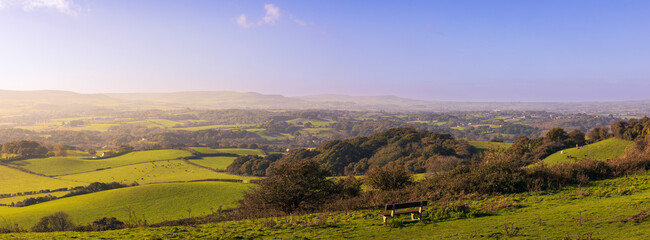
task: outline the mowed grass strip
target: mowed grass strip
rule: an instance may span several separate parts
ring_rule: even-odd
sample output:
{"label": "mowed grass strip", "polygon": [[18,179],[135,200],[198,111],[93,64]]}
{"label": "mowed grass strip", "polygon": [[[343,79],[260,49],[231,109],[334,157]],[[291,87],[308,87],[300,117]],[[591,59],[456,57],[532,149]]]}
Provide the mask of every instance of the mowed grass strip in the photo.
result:
{"label": "mowed grass strip", "polygon": [[236,157],[229,157],[219,156],[217,157],[204,157],[201,159],[193,159],[189,160],[190,162],[203,166],[208,167],[213,169],[224,170],[233,162]]}
{"label": "mowed grass strip", "polygon": [[203,216],[217,210],[220,206],[224,209],[236,207],[236,201],[242,198],[244,192],[255,186],[254,184],[219,182],[196,182],[194,183],[177,183],[145,185],[111,190],[64,198],[20,208],[2,208],[0,212],[0,219],[12,224],[17,224],[24,228],[30,228],[42,217],[60,211],[68,213],[76,224],[86,224],[98,218],[105,217],[115,217],[123,221],[128,220],[129,212],[133,211],[140,217],[146,219],[148,223],[155,223],[167,220],[186,218],[190,216]]}
{"label": "mowed grass strip", "polygon": [[[577,148],[564,149],[563,152],[559,151],[549,156],[542,161],[549,166],[564,163],[570,163],[586,159],[600,160],[603,161],[616,158],[622,155],[627,147],[633,145],[633,142],[616,138],[612,138]],[[567,158],[570,154],[572,158]]]}
{"label": "mowed grass strip", "polygon": [[96,182],[118,182],[128,184],[135,182],[142,184],[179,181],[186,181],[206,179],[234,179],[249,180],[258,178],[233,175],[214,171],[192,165],[181,160],[168,160],[166,161],[160,161],[137,164],[119,167],[103,170],[62,176],[56,177],[64,180],[77,181],[89,183]]}
{"label": "mowed grass strip", "polygon": [[111,158],[103,159],[84,159],[72,156],[66,157],[54,157],[24,160],[20,161],[12,162],[12,164],[19,166],[34,172],[50,176],[58,176],[93,171],[99,169],[111,168],[116,167],[140,163],[164,160],[168,160],[191,156],[188,151],[172,149],[166,150],[157,150],[133,152],[123,155]]}
{"label": "mowed grass strip", "polygon": [[190,148],[201,153],[207,154],[224,153],[230,153],[240,155],[265,155],[265,153],[263,150],[257,149],[234,148],[219,148],[197,147],[192,147]]}
{"label": "mowed grass strip", "polygon": [[51,190],[61,188],[66,188],[86,185],[87,184],[67,180],[63,180],[40,176],[28,173],[5,166],[0,165],[0,194],[7,194],[12,193],[36,191],[49,189]]}

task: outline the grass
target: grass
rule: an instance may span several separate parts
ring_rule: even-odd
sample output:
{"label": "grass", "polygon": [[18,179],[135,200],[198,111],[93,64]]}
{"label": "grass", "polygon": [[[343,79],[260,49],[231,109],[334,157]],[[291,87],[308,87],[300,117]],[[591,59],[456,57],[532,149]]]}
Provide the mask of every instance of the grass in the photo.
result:
{"label": "grass", "polygon": [[257,126],[257,124],[240,124],[238,125],[207,125],[205,126],[189,127],[175,128],[173,129],[180,130],[195,131],[211,129],[234,129],[247,128]]}
{"label": "grass", "polygon": [[0,198],[0,204],[9,204],[18,202],[29,198],[44,197],[42,196],[52,195],[56,197],[60,197],[70,192],[66,191],[59,191],[57,192],[46,193],[27,195],[10,197],[8,198]]}
{"label": "grass", "polygon": [[[221,205],[224,209],[236,207],[236,201],[242,197],[245,191],[249,190],[252,184],[217,182],[197,182],[193,183],[178,183],[145,185],[111,190],[60,199],[20,208],[1,208],[0,215],[0,224],[4,222],[12,224],[14,223],[25,228],[30,228],[42,217],[60,211],[68,213],[76,224],[86,224],[98,218],[113,216],[124,221],[129,219],[129,211],[133,211],[140,217],[144,216],[148,223],[154,223],[169,220],[210,214],[213,210],[216,211]],[[0,235],[1,239],[9,235]]]}
{"label": "grass", "polygon": [[235,148],[220,148],[216,149],[204,147],[192,147],[191,149],[195,150],[201,153],[209,154],[220,153],[230,153],[240,155],[265,155],[265,152],[259,149],[255,149]]}
{"label": "grass", "polygon": [[512,143],[499,142],[481,141],[468,141],[469,144],[477,149],[481,151],[489,150],[493,148],[506,148],[506,149],[512,146]]}
{"label": "grass", "polygon": [[[543,162],[549,166],[562,163],[570,163],[581,160],[587,159],[600,160],[604,161],[608,159],[613,159],[622,155],[627,147],[632,145],[633,141],[628,141],[615,138],[611,138],[599,142],[583,146],[579,148],[571,148],[560,151],[553,154],[544,159]],[[568,154],[576,158],[567,158]]]}
{"label": "grass", "polygon": [[178,181],[185,181],[207,179],[240,179],[244,180],[257,179],[253,177],[248,177],[228,174],[226,173],[216,172],[189,164],[181,160],[169,160],[165,161],[160,161],[136,164],[97,171],[68,175],[56,177],[60,179],[87,183],[98,182],[118,182],[128,184],[135,182],[142,184]]}
{"label": "grass", "polygon": [[87,185],[82,183],[66,180],[55,179],[36,175],[17,170],[9,167],[0,165],[0,194],[16,193],[21,192],[36,191],[48,189],[53,190],[53,189],[73,187]]}
{"label": "grass", "polygon": [[111,158],[103,159],[84,159],[73,156],[32,159],[17,161],[10,163],[37,173],[53,176],[65,175],[93,171],[100,169],[110,168],[134,164],[148,162],[164,160],[168,160],[191,156],[191,153],[181,150],[167,149],[169,150],[137,151]]}
{"label": "grass", "polygon": [[551,191],[494,196],[481,201],[465,201],[473,208],[496,209],[487,214],[471,215],[443,215],[444,211],[436,210],[432,207],[426,207],[423,222],[410,221],[409,216],[403,216],[388,224],[383,224],[377,214],[381,210],[370,210],[334,213],[321,213],[289,217],[234,221],[194,226],[185,226],[154,228],[140,228],[101,232],[85,233],[70,232],[5,234],[6,238],[24,238],[57,239],[73,237],[87,239],[236,239],[340,239],[344,238],[357,239],[646,239],[650,238],[650,218],[644,218],[650,209],[650,174],[639,175],[594,182],[578,187],[570,187],[560,191]]}
{"label": "grass", "polygon": [[233,162],[236,157],[223,157],[219,156],[221,157],[204,157],[201,159],[193,159],[189,160],[190,162],[207,167],[214,169],[224,170]]}

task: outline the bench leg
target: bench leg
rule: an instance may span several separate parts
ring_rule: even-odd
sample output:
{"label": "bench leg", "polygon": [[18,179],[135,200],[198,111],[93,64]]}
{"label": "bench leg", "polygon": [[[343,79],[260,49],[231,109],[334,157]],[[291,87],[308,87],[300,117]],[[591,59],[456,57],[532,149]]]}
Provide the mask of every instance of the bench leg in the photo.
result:
{"label": "bench leg", "polygon": [[383,218],[383,223],[386,223],[387,217],[386,216],[382,216]]}
{"label": "bench leg", "polygon": [[[411,213],[411,220],[417,220],[421,220],[421,215],[417,213]],[[417,214],[418,214],[418,218],[416,219],[415,216]]]}

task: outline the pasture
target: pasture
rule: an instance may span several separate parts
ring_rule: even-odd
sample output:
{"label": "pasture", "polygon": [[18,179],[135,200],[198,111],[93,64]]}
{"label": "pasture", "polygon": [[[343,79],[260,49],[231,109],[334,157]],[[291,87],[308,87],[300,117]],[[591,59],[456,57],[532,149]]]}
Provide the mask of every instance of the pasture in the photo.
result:
{"label": "pasture", "polygon": [[[98,218],[114,216],[124,221],[128,220],[130,211],[134,213],[139,217],[144,218],[149,223],[155,223],[163,221],[184,218],[191,216],[201,216],[209,214],[220,207],[224,209],[236,207],[236,200],[240,200],[245,192],[255,185],[251,184],[220,182],[194,182],[192,183],[177,183],[144,185],[110,190],[60,199],[24,207],[16,208],[3,207],[0,213],[0,223],[17,224],[25,228],[30,228],[42,217],[60,211],[68,213],[76,224],[86,224]],[[0,238],[8,236],[0,235]]]}
{"label": "pasture", "polygon": [[192,147],[190,148],[194,150],[201,153],[207,154],[226,153],[230,153],[240,155],[265,155],[264,151],[260,149],[256,149],[234,148],[217,148],[217,149],[205,147]]}
{"label": "pasture", "polygon": [[[576,148],[563,149],[563,151],[559,151],[549,156],[542,161],[549,166],[564,163],[570,163],[586,159],[600,160],[603,161],[616,158],[622,155],[627,147],[635,144],[631,141],[622,140],[617,138],[612,138],[601,141]],[[571,158],[568,158],[570,154]]]}
{"label": "pasture", "polygon": [[57,179],[36,175],[28,173],[5,166],[0,165],[0,189],[0,194],[8,194],[12,193],[36,191],[48,189],[52,190],[60,188],[67,188],[86,185],[88,184],[73,181]]}
{"label": "pasture", "polygon": [[224,170],[233,162],[236,157],[230,157],[218,156],[216,157],[204,157],[200,159],[193,159],[189,160],[190,162],[213,169]]}
{"label": "pasture", "polygon": [[55,157],[32,159],[11,162],[12,165],[18,166],[34,172],[50,176],[68,175],[77,173],[88,172],[105,169],[140,163],[156,161],[177,159],[183,157],[188,157],[192,155],[188,151],[171,149],[161,150],[141,151],[133,152],[111,158],[101,159],[88,159],[76,156]]}
{"label": "pasture", "polygon": [[118,182],[128,184],[135,182],[142,184],[181,181],[187,181],[207,179],[239,179],[243,180],[258,179],[254,177],[248,177],[228,174],[226,173],[216,172],[189,164],[182,160],[166,160],[164,161],[157,161],[130,165],[103,170],[68,175],[58,176],[57,178],[65,180],[89,183],[96,182]]}
{"label": "pasture", "polygon": [[645,174],[600,181],[595,181],[580,187],[569,187],[559,191],[549,191],[498,196],[479,201],[464,201],[469,209],[438,206],[427,206],[422,222],[410,221],[409,216],[398,217],[394,223],[383,224],[377,214],[382,210],[366,210],[336,213],[321,213],[287,217],[234,221],[194,226],[183,226],[152,228],[140,228],[100,232],[13,233],[4,235],[8,238],[26,238],[57,239],[74,237],[86,239],[162,239],[166,238],[189,239],[249,239],[253,238],[302,239],[455,239],[648,239],[650,235],[647,210],[650,206],[650,175]]}
{"label": "pasture", "polygon": [[469,144],[479,150],[482,151],[498,148],[506,148],[506,149],[512,146],[512,143],[499,142],[481,141],[468,141]]}

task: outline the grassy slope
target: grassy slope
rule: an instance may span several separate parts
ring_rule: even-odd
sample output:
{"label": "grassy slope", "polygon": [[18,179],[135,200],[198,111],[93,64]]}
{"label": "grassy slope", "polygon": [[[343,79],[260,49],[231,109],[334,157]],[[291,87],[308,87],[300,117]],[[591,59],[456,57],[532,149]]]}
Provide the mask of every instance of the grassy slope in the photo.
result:
{"label": "grassy slope", "polygon": [[[71,215],[75,222],[84,224],[101,217],[114,216],[122,220],[127,220],[130,208],[139,216],[144,216],[148,223],[153,223],[168,220],[189,217],[188,209],[191,209],[191,216],[207,215],[221,206],[225,209],[234,207],[237,200],[241,198],[244,192],[250,189],[251,184],[218,182],[198,182],[194,183],[179,183],[146,185],[105,191],[56,200],[20,208],[0,208],[0,220],[9,223],[16,223],[23,227],[29,228],[43,216],[59,211],[63,211]],[[6,237],[0,234],[0,238]]]}
{"label": "grassy slope", "polygon": [[499,142],[481,141],[468,141],[469,144],[480,150],[488,150],[492,148],[508,148],[513,145],[512,144],[512,143]]}
{"label": "grassy slope", "polygon": [[206,179],[240,179],[247,180],[256,178],[233,175],[225,173],[220,173],[216,172],[189,164],[181,160],[169,160],[165,161],[160,161],[137,164],[96,171],[62,176],[56,177],[65,180],[77,181],[89,183],[96,182],[115,182],[127,183],[137,182],[141,184],[176,181],[184,181]]}
{"label": "grassy slope", "polygon": [[55,179],[36,175],[24,172],[4,166],[0,166],[0,194],[43,190],[48,189],[66,188],[87,185],[85,184],[72,181]]}
{"label": "grassy slope", "polygon": [[192,149],[197,151],[201,153],[209,154],[218,153],[231,153],[241,155],[265,155],[264,151],[263,151],[259,149],[255,149],[233,148],[220,148],[216,149],[204,147],[192,147]]}
{"label": "grassy slope", "polygon": [[[626,147],[631,146],[633,142],[615,138],[611,138],[599,142],[583,146],[579,148],[575,148],[563,149],[564,153],[557,152],[549,156],[542,161],[548,165],[553,165],[561,163],[569,163],[585,159],[604,160],[616,158],[622,155]],[[568,154],[577,158],[573,159],[567,158]]]}
{"label": "grassy slope", "polygon": [[236,157],[224,157],[221,156],[217,157],[204,157],[201,159],[193,159],[189,160],[190,162],[204,166],[215,169],[225,170],[227,166],[228,166],[233,162]]}
{"label": "grassy slope", "polygon": [[82,159],[76,156],[64,157],[55,157],[35,159],[31,159],[13,162],[12,163],[34,172],[44,174],[50,176],[55,176],[94,171],[101,168],[118,167],[133,164],[156,161],[175,159],[181,157],[192,156],[188,151],[178,150],[168,149],[170,150],[162,150],[142,151],[134,152],[112,158],[95,160],[91,159]]}
{"label": "grassy slope", "polygon": [[[573,239],[585,239],[589,236],[600,239],[650,239],[650,218],[637,223],[623,221],[650,207],[650,175],[643,174],[634,176],[602,181],[596,181],[580,188],[568,188],[559,192],[549,192],[516,194],[490,198],[486,201],[515,204],[519,207],[506,208],[488,216],[417,223],[410,222],[406,215],[397,220],[403,224],[393,227],[382,224],[377,211],[364,211],[330,214],[318,214],[260,220],[251,220],[227,222],[189,227],[142,228],[92,233],[78,233],[68,232],[39,234],[33,233],[4,235],[9,238],[16,237],[50,239],[76,236],[89,239],[112,238],[126,239],[130,238],[145,239],[158,238],[201,239],[222,238],[339,239],[343,238],[364,239],[491,239],[506,238],[506,225],[519,228],[518,235],[507,239],[560,239],[566,237]],[[321,219],[326,219],[327,225],[317,224]]]}
{"label": "grassy slope", "polygon": [[25,199],[32,198],[41,197],[49,195],[54,195],[52,196],[60,197],[70,192],[66,191],[60,191],[58,192],[45,193],[37,194],[20,196],[16,196],[7,198],[0,198],[0,204],[9,204],[25,200]]}

